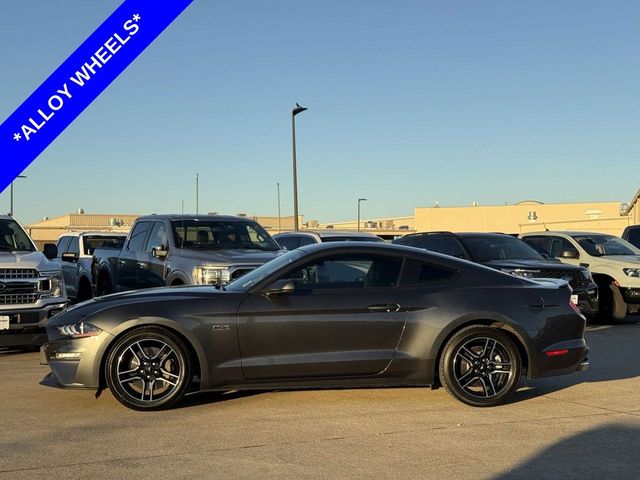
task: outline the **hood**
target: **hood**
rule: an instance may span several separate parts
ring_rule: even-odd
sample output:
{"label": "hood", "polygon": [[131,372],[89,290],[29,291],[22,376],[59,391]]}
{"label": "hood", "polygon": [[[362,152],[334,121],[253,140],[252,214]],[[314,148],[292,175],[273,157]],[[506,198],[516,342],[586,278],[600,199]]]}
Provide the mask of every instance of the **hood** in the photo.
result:
{"label": "hood", "polygon": [[47,271],[60,271],[60,266],[46,258],[43,253],[35,251],[37,252],[0,252],[0,268],[16,268],[35,269],[40,272]]}
{"label": "hood", "polygon": [[483,265],[498,269],[506,268],[513,269],[527,269],[538,270],[542,269],[551,270],[562,270],[571,271],[581,268],[576,266],[567,264],[560,263],[559,261],[545,260],[506,259],[505,259],[503,260],[495,260],[487,262],[483,262]]}
{"label": "hood", "polygon": [[179,257],[191,259],[197,262],[226,265],[262,265],[287,252],[282,250],[274,251],[266,251],[254,249],[236,249],[214,250],[180,249]]}
{"label": "hood", "polygon": [[157,302],[165,300],[173,300],[198,297],[209,297],[212,295],[223,295],[227,293],[212,286],[174,286],[130,291],[108,295],[92,299],[75,305],[68,308],[48,321],[47,325],[55,326],[69,323],[71,319],[78,321],[82,318],[96,314],[106,309],[123,305],[128,305],[151,302]]}
{"label": "hood", "polygon": [[595,257],[595,258],[602,259],[606,259],[607,262],[612,262],[619,263],[621,267],[625,267],[630,265],[636,267],[640,266],[640,256],[634,255],[606,255],[604,256]]}

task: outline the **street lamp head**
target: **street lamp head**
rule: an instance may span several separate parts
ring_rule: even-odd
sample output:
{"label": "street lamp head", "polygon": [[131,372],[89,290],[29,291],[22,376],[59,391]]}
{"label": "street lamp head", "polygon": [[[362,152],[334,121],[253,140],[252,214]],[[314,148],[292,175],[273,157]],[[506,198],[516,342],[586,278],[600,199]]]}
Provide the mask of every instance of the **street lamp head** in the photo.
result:
{"label": "street lamp head", "polygon": [[359,197],[358,202],[364,201],[367,201],[367,199],[365,198],[360,198]]}
{"label": "street lamp head", "polygon": [[292,111],[292,116],[296,116],[298,114],[303,112],[308,109],[308,108],[300,106],[297,102],[296,105],[296,106]]}

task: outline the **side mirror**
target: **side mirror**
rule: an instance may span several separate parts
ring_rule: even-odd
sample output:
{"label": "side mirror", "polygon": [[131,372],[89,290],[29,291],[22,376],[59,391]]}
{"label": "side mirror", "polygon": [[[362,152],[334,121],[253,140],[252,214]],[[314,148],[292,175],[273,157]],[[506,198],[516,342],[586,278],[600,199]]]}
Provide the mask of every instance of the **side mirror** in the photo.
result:
{"label": "side mirror", "polygon": [[163,245],[159,245],[152,248],[152,255],[157,258],[162,259],[166,258],[168,254],[168,252],[167,248]]}
{"label": "side mirror", "polygon": [[579,259],[579,254],[577,250],[565,250],[561,252],[560,257],[564,259]]}
{"label": "side mirror", "polygon": [[266,296],[270,296],[285,295],[295,292],[295,284],[290,280],[278,280],[271,285],[264,293]]}
{"label": "side mirror", "polygon": [[64,262],[76,263],[77,262],[79,257],[76,253],[67,252],[62,254],[61,259]]}
{"label": "side mirror", "polygon": [[43,253],[46,258],[50,260],[57,258],[58,254],[58,250],[56,245],[51,243],[48,243],[43,245]]}

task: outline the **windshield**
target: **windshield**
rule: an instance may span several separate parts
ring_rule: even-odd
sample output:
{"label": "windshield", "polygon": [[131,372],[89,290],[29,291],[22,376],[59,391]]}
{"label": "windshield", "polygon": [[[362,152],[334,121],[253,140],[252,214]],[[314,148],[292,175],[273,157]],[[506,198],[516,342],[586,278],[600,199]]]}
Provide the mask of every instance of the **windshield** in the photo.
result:
{"label": "windshield", "polygon": [[574,235],[572,236],[588,254],[593,256],[614,255],[640,255],[640,250],[628,242],[612,235],[601,234],[597,235]]}
{"label": "windshield", "polygon": [[123,248],[126,236],[84,236],[84,255],[92,255],[96,249],[115,249],[120,250]]}
{"label": "windshield", "polygon": [[217,250],[222,249],[254,249],[266,251],[279,251],[279,247],[266,231],[258,223],[246,221],[231,221],[209,220],[190,219],[182,221],[172,221],[175,243],[179,248],[190,249]]}
{"label": "windshield", "polygon": [[16,252],[21,251],[32,252],[36,250],[33,244],[28,236],[16,221],[5,219],[0,221],[0,252]]}
{"label": "windshield", "polygon": [[235,292],[245,292],[275,272],[295,261],[306,254],[301,250],[293,250],[257,268],[228,284],[225,288],[225,290]]}
{"label": "windshield", "polygon": [[510,236],[499,236],[495,235],[487,236],[482,236],[465,236],[461,239],[464,244],[471,254],[474,260],[478,262],[487,262],[497,260],[544,260],[544,257],[523,241]]}

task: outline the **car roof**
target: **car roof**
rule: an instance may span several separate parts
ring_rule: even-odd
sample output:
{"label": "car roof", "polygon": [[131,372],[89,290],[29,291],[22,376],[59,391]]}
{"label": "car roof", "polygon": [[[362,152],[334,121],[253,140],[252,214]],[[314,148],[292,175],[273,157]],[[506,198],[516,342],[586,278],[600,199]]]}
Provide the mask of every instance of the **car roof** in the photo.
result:
{"label": "car roof", "polygon": [[102,236],[121,236],[126,237],[128,233],[122,232],[102,232],[85,231],[83,232],[67,232],[60,234],[59,239],[65,236],[74,237],[79,237],[83,235]]}
{"label": "car roof", "polygon": [[208,221],[215,220],[225,222],[235,222],[246,221],[254,223],[256,221],[248,217],[225,215],[194,215],[184,214],[186,215],[178,214],[152,214],[137,218],[137,221],[146,220],[146,221],[159,220],[179,221],[182,220]]}
{"label": "car roof", "polygon": [[473,236],[499,237],[511,237],[513,236],[505,233],[493,232],[461,232],[439,231],[432,231],[430,232],[419,232],[412,234],[406,235],[405,237],[424,235],[434,236],[441,235],[447,235],[456,236],[461,238]]}
{"label": "car roof", "polygon": [[598,232],[580,231],[541,231],[539,232],[527,232],[522,234],[522,236],[533,236],[535,235],[540,236],[559,235],[574,236],[578,235],[582,236],[587,235],[602,235],[615,236],[607,233]]}
{"label": "car roof", "polygon": [[305,230],[299,231],[292,231],[279,233],[273,236],[292,235],[305,235],[313,236],[317,235],[321,238],[327,238],[348,236],[352,237],[371,238],[381,238],[374,234],[367,232],[348,231],[340,230]]}

